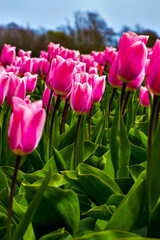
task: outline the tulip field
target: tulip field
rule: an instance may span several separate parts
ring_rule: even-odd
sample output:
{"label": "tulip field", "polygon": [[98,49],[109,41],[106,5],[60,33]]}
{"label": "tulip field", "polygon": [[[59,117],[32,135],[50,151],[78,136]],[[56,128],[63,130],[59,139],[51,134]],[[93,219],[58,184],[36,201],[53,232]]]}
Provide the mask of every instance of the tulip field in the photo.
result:
{"label": "tulip field", "polygon": [[31,52],[20,49],[16,56],[16,47],[5,44],[0,55],[0,240],[142,240],[160,239],[160,126],[159,122],[160,104],[160,40],[157,39],[152,49],[145,47],[149,37],[131,32],[124,32],[120,39],[118,49],[107,46],[105,50],[101,52],[92,51],[91,54],[82,54],[78,51],[65,48],[59,44],[49,43],[47,52],[41,50],[39,59],[32,57]]}

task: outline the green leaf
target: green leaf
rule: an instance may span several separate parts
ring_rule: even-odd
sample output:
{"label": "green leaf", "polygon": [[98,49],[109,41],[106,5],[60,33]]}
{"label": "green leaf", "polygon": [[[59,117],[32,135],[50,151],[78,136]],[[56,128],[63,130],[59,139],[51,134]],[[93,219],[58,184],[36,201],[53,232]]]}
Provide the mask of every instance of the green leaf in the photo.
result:
{"label": "green leaf", "polygon": [[65,161],[60,153],[57,149],[53,148],[53,154],[56,164],[58,171],[69,170],[69,167]]}
{"label": "green leaf", "polygon": [[38,240],[67,240],[71,239],[71,235],[63,228],[62,228],[60,229],[59,229],[42,237]]}
{"label": "green leaf", "polygon": [[136,165],[132,165],[128,167],[129,169],[129,171],[134,180],[135,181],[136,181],[138,177],[141,173],[142,172],[147,168],[143,165],[139,164],[134,164]]}
{"label": "green leaf", "polygon": [[[92,140],[93,142],[97,141],[98,144],[98,137],[99,139],[100,141],[101,139],[103,136],[102,137],[103,132],[102,134],[102,129],[104,129],[105,125],[104,126],[106,115],[106,113],[100,120],[96,126],[93,132],[92,136]],[[101,128],[101,132],[100,130]]]}
{"label": "green leaf", "polygon": [[146,149],[147,147],[148,138],[142,131],[135,129],[131,128],[129,132],[129,139],[131,142],[131,143],[144,148]]}
{"label": "green leaf", "polygon": [[56,112],[54,121],[53,126],[53,138],[52,143],[53,147],[57,149],[59,144],[60,129],[59,128],[59,121],[58,112]]}
{"label": "green leaf", "polygon": [[134,94],[131,95],[130,93],[130,96],[127,109],[128,110],[127,113],[127,127],[126,125],[127,132],[127,134],[132,126],[133,128],[134,120],[134,115],[135,117],[134,112]]}
{"label": "green leaf", "polygon": [[58,148],[60,150],[69,145],[73,143],[75,139],[76,128],[77,124],[75,123],[72,127],[67,130],[60,136],[60,140]]}
{"label": "green leaf", "polygon": [[147,170],[147,186],[149,205],[149,209],[152,211],[156,205],[160,196],[160,187],[159,189],[160,176],[159,172],[160,166],[160,160],[159,162],[160,156],[160,150],[159,146],[160,138],[160,123],[159,125],[156,134],[153,140],[151,152],[151,157],[148,169]]}
{"label": "green leaf", "polygon": [[107,220],[109,220],[112,215],[113,211],[113,208],[114,210],[115,206],[108,206],[105,204],[98,206],[92,208],[86,212],[85,212],[81,215],[84,215],[98,219]]}
{"label": "green leaf", "polygon": [[42,197],[45,191],[49,181],[51,172],[49,171],[47,175],[39,189],[36,193],[34,197],[32,199],[31,203],[30,203],[26,212],[23,216],[18,225],[13,235],[13,236],[12,240],[22,239],[31,221],[35,214],[40,202],[41,202]]}
{"label": "green leaf", "polygon": [[131,147],[131,157],[133,162],[136,163],[141,163],[147,161],[147,150],[141,147],[135,145],[131,143],[130,145]]}
{"label": "green leaf", "polygon": [[[79,204],[77,196],[72,190],[67,190],[61,189],[56,187],[48,186],[43,196],[39,206],[33,219],[33,223],[37,230],[39,236],[41,236],[56,229],[60,227],[65,227],[65,229],[75,236],[77,232],[79,224],[80,216]],[[32,185],[24,185],[26,192],[26,198],[29,203],[33,197],[35,193],[39,188],[39,184],[38,182]]]}
{"label": "green leaf", "polygon": [[144,198],[145,180],[146,176],[146,172],[143,172],[139,177],[136,182],[125,197],[124,198],[116,210],[107,224],[105,228],[107,230],[117,230],[130,231],[133,226],[134,225],[141,210]]}
{"label": "green leaf", "polygon": [[28,155],[27,154],[26,161],[30,161],[30,162],[33,167],[33,168],[35,171],[43,168],[44,164],[42,160],[40,155],[36,149],[33,151]]}

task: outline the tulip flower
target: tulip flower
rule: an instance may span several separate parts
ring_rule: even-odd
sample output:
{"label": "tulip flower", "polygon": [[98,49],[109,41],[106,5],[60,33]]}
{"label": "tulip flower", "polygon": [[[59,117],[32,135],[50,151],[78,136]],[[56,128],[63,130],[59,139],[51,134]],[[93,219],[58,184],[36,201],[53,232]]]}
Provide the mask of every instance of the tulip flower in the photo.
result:
{"label": "tulip flower", "polygon": [[50,42],[48,46],[48,61],[51,62],[53,58],[54,58],[58,55],[60,50],[59,51],[60,45],[59,44],[55,44],[51,42]]}
{"label": "tulip flower", "polygon": [[74,82],[73,85],[70,98],[70,103],[72,108],[77,114],[82,115],[83,115],[90,111],[92,99],[92,87],[88,84],[90,83],[83,83],[83,84],[76,82]]}
{"label": "tulip flower", "polygon": [[41,59],[40,64],[39,66],[41,71],[41,75],[44,76],[48,75],[50,64],[47,59],[43,58],[39,58]]}
{"label": "tulip flower", "polygon": [[59,54],[58,55],[65,59],[71,58],[75,61],[78,61],[80,56],[80,52],[78,51],[72,50],[62,47],[60,47],[59,52]]}
{"label": "tulip flower", "polygon": [[105,64],[104,59],[104,52],[100,52],[92,51],[91,54],[94,58],[95,61],[99,63],[97,64],[104,65]]}
{"label": "tulip flower", "polygon": [[7,66],[5,65],[10,65],[14,62],[16,54],[16,47],[12,47],[11,45],[4,44],[4,46],[2,50],[1,57],[1,61],[2,65]]}
{"label": "tulip flower", "polygon": [[27,72],[24,74],[24,77],[27,77],[23,79],[25,79],[26,83],[26,91],[31,93],[32,92],[33,92],[36,86],[38,75],[36,74],[32,75],[31,73]]}
{"label": "tulip flower", "polygon": [[92,102],[95,103],[99,102],[101,99],[105,89],[105,82],[106,76],[101,76],[99,77],[98,75],[92,74],[89,77],[89,83],[92,87]]}
{"label": "tulip flower", "polygon": [[44,51],[40,51],[40,58],[43,58],[48,59],[48,52]]}
{"label": "tulip flower", "polygon": [[[47,109],[48,105],[51,92],[51,90],[47,87],[46,86],[42,97],[43,107],[46,107]],[[50,101],[49,111],[51,111],[51,103]]]}
{"label": "tulip flower", "polygon": [[157,40],[153,48],[153,52],[148,66],[148,70],[146,76],[146,84],[147,86],[151,91],[154,95],[160,96],[160,64],[160,40]]}
{"label": "tulip flower", "polygon": [[64,95],[70,92],[71,91],[73,78],[73,73],[75,65],[75,61],[74,61],[71,59],[64,60],[62,57],[58,56],[56,56],[56,58],[52,60],[50,70],[46,80],[46,83],[49,88],[53,90],[58,94],[56,95]]}
{"label": "tulip flower", "polygon": [[2,105],[8,90],[9,80],[10,80],[9,73],[8,73],[4,71],[0,72],[0,105]]}
{"label": "tulip flower", "polygon": [[82,54],[80,60],[82,62],[86,63],[86,70],[87,72],[89,68],[92,67],[98,67],[98,63],[94,60],[94,57],[88,54]]}
{"label": "tulip flower", "polygon": [[25,56],[22,58],[22,63],[20,67],[20,71],[23,75],[25,72],[31,72],[32,70],[32,59]]}
{"label": "tulip flower", "polygon": [[21,156],[28,154],[34,150],[37,146],[40,140],[44,126],[45,122],[46,115],[45,111],[42,106],[42,101],[37,101],[30,104],[28,104],[23,100],[17,97],[13,97],[12,106],[13,104],[13,111],[10,118],[8,131],[9,145],[13,152],[18,155]]}
{"label": "tulip flower", "polygon": [[19,57],[16,56],[14,61],[13,64],[13,65],[17,67],[21,67],[22,63],[22,59],[23,58]]}
{"label": "tulip flower", "polygon": [[6,97],[6,100],[7,104],[12,104],[12,100],[13,96],[16,96],[22,99],[25,99],[26,93],[26,77],[24,78],[20,78],[16,76],[12,73],[10,73],[10,78],[9,85]]}
{"label": "tulip flower", "polygon": [[116,72],[118,79],[124,82],[127,82],[135,80],[140,74],[145,66],[147,58],[147,49],[145,45],[147,41],[148,37],[146,36],[139,36],[134,33],[128,32],[127,33],[123,33],[123,35],[120,39],[119,44],[119,49],[116,66]]}
{"label": "tulip flower", "polygon": [[105,63],[110,65],[111,66],[116,55],[117,55],[117,51],[116,53],[117,49],[116,48],[110,47],[106,47],[105,51],[104,52],[104,61]]}
{"label": "tulip flower", "polygon": [[143,69],[143,71],[141,73],[134,81],[130,82],[127,83],[126,88],[127,91],[132,92],[138,89],[142,83],[144,79],[145,75],[145,69]]}
{"label": "tulip flower", "polygon": [[109,74],[108,81],[111,86],[115,88],[121,88],[123,84],[123,82],[118,79],[115,71],[117,58],[116,56],[112,64]]}
{"label": "tulip flower", "polygon": [[98,68],[96,67],[91,67],[88,69],[88,73],[91,74],[98,74]]}
{"label": "tulip flower", "polygon": [[[145,107],[146,107],[150,106],[149,95],[149,89],[148,91],[147,87],[145,87],[141,86],[140,89],[140,94],[139,98],[140,100],[140,104]],[[153,97],[153,94],[150,95]]]}
{"label": "tulip flower", "polygon": [[82,84],[89,81],[89,79],[90,75],[88,73],[84,72],[79,72],[81,73],[74,74],[74,82],[78,82]]}
{"label": "tulip flower", "polygon": [[18,53],[19,57],[24,57],[25,56],[29,58],[31,57],[31,53],[33,52],[29,51],[25,51],[21,49],[20,49]]}
{"label": "tulip flower", "polygon": [[16,75],[18,75],[19,71],[20,71],[20,67],[17,67],[12,65],[8,66],[7,64],[6,68],[6,72],[12,72]]}
{"label": "tulip flower", "polygon": [[41,58],[32,58],[32,73],[35,74],[39,74],[39,70],[41,62],[42,61]]}

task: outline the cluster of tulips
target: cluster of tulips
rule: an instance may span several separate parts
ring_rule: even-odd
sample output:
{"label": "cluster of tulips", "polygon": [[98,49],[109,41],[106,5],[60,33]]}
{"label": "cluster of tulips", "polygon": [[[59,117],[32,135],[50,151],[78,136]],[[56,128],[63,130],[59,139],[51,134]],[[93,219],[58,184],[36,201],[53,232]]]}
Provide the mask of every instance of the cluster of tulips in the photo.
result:
{"label": "cluster of tulips", "polygon": [[[69,105],[78,116],[77,132],[75,138],[75,163],[74,168],[77,168],[79,162],[76,155],[76,140],[79,126],[82,116],[89,113],[89,118],[88,122],[89,128],[89,140],[91,140],[91,124],[92,106],[100,101],[108,85],[111,85],[113,90],[110,100],[108,115],[109,117],[113,99],[117,89],[122,88],[120,102],[120,111],[123,116],[125,113],[128,99],[130,94],[140,88],[140,96],[139,94],[140,103],[144,108],[148,107],[152,98],[154,98],[149,131],[148,150],[148,163],[151,158],[151,151],[153,126],[154,116],[159,114],[159,108],[155,109],[158,105],[160,93],[160,86],[159,82],[160,78],[160,40],[157,40],[152,50],[146,47],[148,36],[138,35],[132,32],[127,32],[122,35],[119,42],[119,48],[108,47],[102,52],[98,52],[92,51],[91,55],[81,54],[77,51],[64,48],[58,44],[50,43],[48,46],[48,52],[40,51],[40,58],[31,58],[31,51],[19,50],[18,56],[16,56],[16,48],[9,45],[4,45],[0,59],[0,105],[5,106],[12,106],[12,113],[10,117],[8,131],[9,146],[16,155],[19,162],[16,167],[13,179],[9,210],[9,220],[8,225],[10,226],[11,222],[12,208],[14,189],[19,165],[21,157],[32,152],[38,145],[42,135],[44,126],[45,126],[45,136],[49,146],[49,157],[52,158],[52,141],[54,137],[53,127],[55,116],[61,101],[65,101],[64,110],[61,118],[60,135],[65,131],[65,124]],[[32,94],[36,91],[38,84],[42,85],[43,92],[42,99],[31,102],[32,98]],[[149,207],[150,206],[151,190],[148,190]],[[149,166],[148,168],[148,186],[150,183]],[[10,230],[8,226],[8,235],[10,235]]]}

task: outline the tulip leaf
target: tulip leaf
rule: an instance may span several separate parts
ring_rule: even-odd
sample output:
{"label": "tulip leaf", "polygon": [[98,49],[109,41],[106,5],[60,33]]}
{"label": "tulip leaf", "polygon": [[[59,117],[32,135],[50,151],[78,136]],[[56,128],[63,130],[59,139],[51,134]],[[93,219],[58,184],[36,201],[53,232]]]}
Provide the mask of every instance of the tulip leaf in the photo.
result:
{"label": "tulip leaf", "polygon": [[107,230],[117,230],[130,231],[136,221],[139,214],[141,210],[144,198],[145,180],[146,176],[146,172],[145,171],[141,173],[141,174],[134,185],[132,187],[128,193],[124,198],[110,219],[105,228]]}
{"label": "tulip leaf", "polygon": [[[61,189],[56,187],[48,186],[45,191],[39,206],[33,219],[33,223],[37,230],[38,235],[40,236],[48,233],[48,231],[50,232],[54,230],[58,227],[63,227],[72,234],[74,235],[77,233],[79,224],[80,216],[79,204],[77,196],[72,190],[67,190]],[[34,183],[36,184],[28,185],[24,185],[26,192],[26,198],[28,202],[30,202],[36,192],[39,188],[39,183]]]}
{"label": "tulip leaf", "polygon": [[38,190],[33,197],[31,203],[29,205],[27,210],[20,221],[13,235],[13,236],[12,240],[22,239],[31,221],[34,216],[41,201],[43,195],[45,191],[49,181],[51,172],[49,171],[44,180],[42,184]]}
{"label": "tulip leaf", "polygon": [[131,158],[134,163],[141,163],[147,161],[147,150],[141,147],[135,145],[131,143],[130,142],[131,150]]}
{"label": "tulip leaf", "polygon": [[33,167],[33,168],[35,171],[43,168],[44,164],[42,160],[40,155],[36,149],[33,151],[28,155],[27,154],[26,161],[30,161],[30,162]]}
{"label": "tulip leaf", "polygon": [[91,217],[98,219],[107,220],[109,220],[112,215],[113,211],[113,208],[114,210],[115,206],[107,206],[106,204],[102,204],[104,205],[97,206],[90,209],[86,212],[85,211],[82,215],[88,216]]}
{"label": "tulip leaf", "polygon": [[63,158],[59,151],[55,148],[53,146],[53,154],[55,161],[58,171],[69,170],[69,167],[66,162]]}
{"label": "tulip leaf", "polygon": [[69,145],[73,143],[75,139],[75,136],[77,124],[75,123],[72,127],[65,131],[60,137],[60,139],[58,149],[60,150]]}
{"label": "tulip leaf", "polygon": [[63,228],[62,228],[60,229],[59,229],[42,237],[38,240],[67,240],[71,239],[71,235]]}

